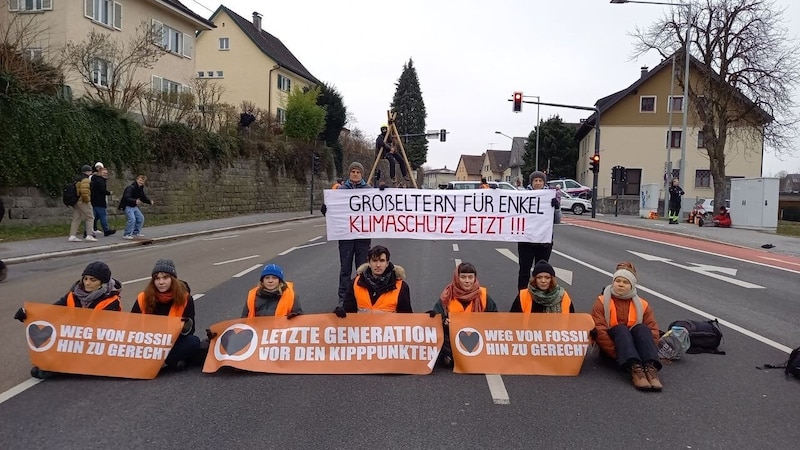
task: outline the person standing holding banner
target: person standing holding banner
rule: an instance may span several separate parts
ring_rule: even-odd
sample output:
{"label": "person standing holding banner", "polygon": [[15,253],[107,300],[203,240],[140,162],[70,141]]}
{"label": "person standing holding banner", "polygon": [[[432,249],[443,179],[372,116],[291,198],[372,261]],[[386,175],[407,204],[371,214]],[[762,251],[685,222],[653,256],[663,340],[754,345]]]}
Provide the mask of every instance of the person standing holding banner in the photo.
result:
{"label": "person standing holding banner", "polygon": [[[553,240],[551,235],[549,242],[540,243],[522,242],[518,242],[518,261],[519,265],[518,280],[518,290],[523,290],[528,286],[532,267],[535,261],[549,261],[553,245]],[[533,171],[530,176],[530,184],[533,190],[538,190],[545,189],[546,175],[540,171]],[[558,198],[554,197],[551,201],[552,207],[559,211],[560,205]]]}
{"label": "person standing holding banner", "polygon": [[[339,306],[343,306],[345,295],[350,285],[352,272],[354,265],[357,268],[368,262],[367,254],[371,244],[371,239],[352,239],[350,240],[338,240],[340,263],[339,284],[338,288]],[[363,178],[364,168],[362,164],[358,162],[352,162],[349,167],[349,178],[343,183],[339,189],[359,189],[372,188]]]}

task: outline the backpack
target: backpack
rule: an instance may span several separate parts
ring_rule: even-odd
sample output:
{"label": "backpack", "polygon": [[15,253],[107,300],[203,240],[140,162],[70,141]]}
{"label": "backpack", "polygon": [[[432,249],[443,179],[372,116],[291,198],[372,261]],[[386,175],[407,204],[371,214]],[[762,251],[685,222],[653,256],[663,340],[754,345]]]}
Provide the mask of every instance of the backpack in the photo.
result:
{"label": "backpack", "polygon": [[762,366],[757,366],[758,369],[768,369],[783,368],[786,376],[791,375],[796,378],[800,379],[800,346],[791,352],[787,361],[781,364],[765,364]]}
{"label": "backpack", "polygon": [[63,189],[62,195],[62,199],[63,203],[67,206],[72,206],[76,205],[80,197],[79,198],[78,190],[77,186],[78,182],[72,182],[65,185]]}
{"label": "backpack", "polygon": [[688,354],[707,353],[720,354],[724,356],[725,352],[718,349],[722,340],[722,333],[717,319],[707,321],[679,320],[671,323],[668,327],[683,327],[688,331],[691,345],[687,351]]}
{"label": "backpack", "polygon": [[691,345],[691,341],[689,333],[687,329],[676,325],[660,337],[658,347],[659,358],[673,360],[678,360],[687,352]]}

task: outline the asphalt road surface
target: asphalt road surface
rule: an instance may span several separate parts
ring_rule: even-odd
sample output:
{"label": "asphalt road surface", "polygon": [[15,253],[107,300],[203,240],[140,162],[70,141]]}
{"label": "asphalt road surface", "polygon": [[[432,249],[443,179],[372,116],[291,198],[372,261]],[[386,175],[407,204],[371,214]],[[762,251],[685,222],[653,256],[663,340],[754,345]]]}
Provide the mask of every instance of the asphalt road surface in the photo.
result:
{"label": "asphalt road surface", "polygon": [[[619,260],[633,261],[638,270],[640,295],[649,301],[663,330],[674,320],[718,317],[723,324],[725,355],[691,355],[664,367],[660,377],[665,385],[663,393],[636,392],[627,376],[597,354],[588,356],[579,377],[457,375],[438,367],[430,376],[354,376],[253,374],[223,370],[216,374],[202,374],[199,369],[163,374],[151,381],[64,376],[37,383],[31,381],[22,325],[10,319],[22,301],[53,302],[95,257],[85,256],[15,265],[15,278],[4,285],[0,313],[3,364],[0,373],[0,448],[572,448],[793,448],[800,439],[800,384],[777,370],[758,370],[755,366],[786,360],[787,350],[800,344],[800,277],[790,266],[774,267],[732,246],[704,244],[702,252],[693,250],[691,241],[656,233],[632,233],[623,228],[596,229],[584,222],[557,225],[555,250],[551,259],[578,312],[587,312]],[[330,313],[337,302],[338,254],[336,242],[327,242],[322,218],[301,221],[102,254],[114,276],[124,282],[123,303],[128,310],[158,257],[174,258],[180,275],[197,295],[197,329],[240,315],[247,291],[255,284],[263,263],[278,262],[294,285],[306,313]],[[415,312],[430,310],[459,260],[476,264],[479,279],[503,312],[508,310],[516,293],[516,243],[473,241],[372,240],[390,248],[393,263],[405,266]]]}

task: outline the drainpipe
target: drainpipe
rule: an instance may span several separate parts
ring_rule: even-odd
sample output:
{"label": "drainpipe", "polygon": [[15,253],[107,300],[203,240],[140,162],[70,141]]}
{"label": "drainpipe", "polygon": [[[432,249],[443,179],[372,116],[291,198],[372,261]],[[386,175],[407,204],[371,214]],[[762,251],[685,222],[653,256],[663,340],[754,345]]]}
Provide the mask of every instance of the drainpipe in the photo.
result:
{"label": "drainpipe", "polygon": [[271,70],[269,71],[268,78],[268,113],[271,114],[271,92],[273,87],[272,82],[272,72],[280,68],[281,68],[280,64],[275,64]]}

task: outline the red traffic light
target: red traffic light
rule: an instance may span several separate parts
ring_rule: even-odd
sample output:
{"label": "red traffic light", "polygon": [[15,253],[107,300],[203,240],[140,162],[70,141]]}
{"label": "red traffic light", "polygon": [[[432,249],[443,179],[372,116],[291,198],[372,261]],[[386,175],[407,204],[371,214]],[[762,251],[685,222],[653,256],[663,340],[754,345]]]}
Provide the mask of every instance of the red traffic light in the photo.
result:
{"label": "red traffic light", "polygon": [[590,170],[595,173],[598,173],[599,171],[600,156],[597,154],[595,154],[590,157]]}
{"label": "red traffic light", "polygon": [[513,97],[513,109],[512,107],[513,112],[521,112],[522,108],[523,93],[521,92],[514,92]]}

